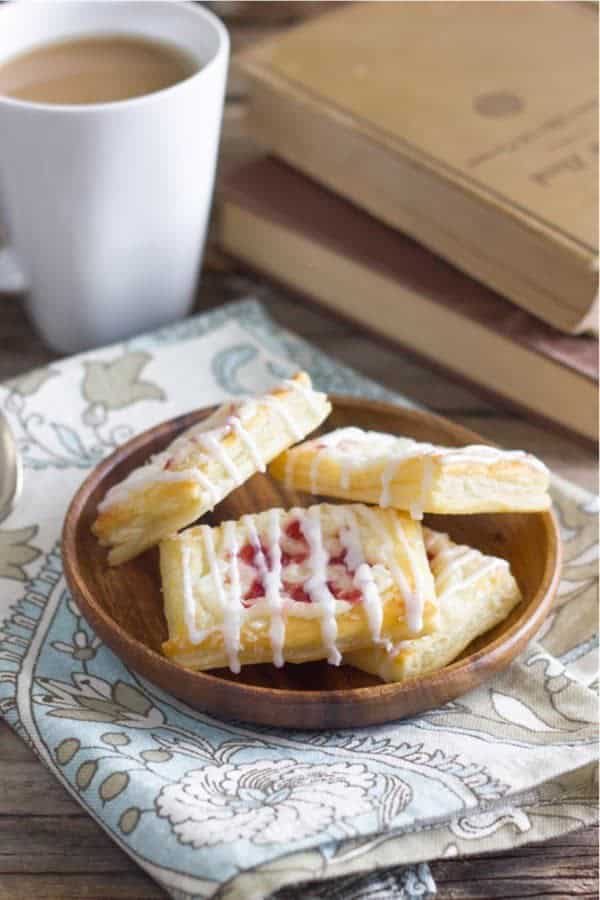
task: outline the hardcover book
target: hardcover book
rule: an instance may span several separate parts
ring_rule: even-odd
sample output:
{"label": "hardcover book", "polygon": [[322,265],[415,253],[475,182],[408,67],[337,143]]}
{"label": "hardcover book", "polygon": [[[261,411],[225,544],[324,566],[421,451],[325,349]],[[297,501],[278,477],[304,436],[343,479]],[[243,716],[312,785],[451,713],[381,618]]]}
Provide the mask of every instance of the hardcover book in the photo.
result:
{"label": "hardcover book", "polygon": [[222,247],[234,256],[341,315],[348,317],[480,388],[586,438],[596,440],[598,425],[598,340],[593,336],[566,336],[528,314],[413,241],[279,161],[265,157],[230,174],[223,184],[220,222]]}
{"label": "hardcover book", "polygon": [[353,3],[246,50],[235,61],[250,83],[249,128],[264,147],[387,223],[403,231],[529,311],[567,333],[597,329],[598,159],[598,27],[593,4],[558,2]]}

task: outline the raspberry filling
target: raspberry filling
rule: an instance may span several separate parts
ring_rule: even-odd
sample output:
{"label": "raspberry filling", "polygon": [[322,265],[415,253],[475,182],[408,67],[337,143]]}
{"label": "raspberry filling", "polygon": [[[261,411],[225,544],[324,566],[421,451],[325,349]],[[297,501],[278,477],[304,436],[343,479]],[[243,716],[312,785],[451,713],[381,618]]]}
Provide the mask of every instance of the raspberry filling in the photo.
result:
{"label": "raspberry filling", "polygon": [[[282,586],[282,593],[296,602],[311,603],[312,598],[302,585],[285,579],[285,568],[293,564],[301,564],[309,558],[310,550],[301,528],[299,520],[293,519],[284,529],[284,544],[281,548]],[[354,604],[362,601],[362,591],[353,585],[353,572],[347,564],[347,551],[343,548],[328,560],[328,574],[331,570],[331,576],[327,583],[328,589],[335,598]],[[265,597],[266,592],[256,561],[257,549],[247,542],[237,553],[239,560],[256,571],[256,575],[245,592],[242,600],[243,606],[248,607]],[[260,547],[267,568],[272,569],[272,562],[269,548],[261,540]]]}

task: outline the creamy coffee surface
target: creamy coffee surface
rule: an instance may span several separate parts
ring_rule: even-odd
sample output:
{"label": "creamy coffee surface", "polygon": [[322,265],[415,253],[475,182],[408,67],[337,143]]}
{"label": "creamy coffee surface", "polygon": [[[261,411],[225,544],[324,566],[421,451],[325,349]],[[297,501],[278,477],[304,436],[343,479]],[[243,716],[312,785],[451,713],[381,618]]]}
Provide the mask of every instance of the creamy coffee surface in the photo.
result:
{"label": "creamy coffee surface", "polygon": [[198,62],[185,52],[171,44],[139,37],[116,34],[67,39],[38,46],[0,64],[0,95],[31,102],[81,105],[120,101],[156,92],[172,86],[194,74],[199,68]]}

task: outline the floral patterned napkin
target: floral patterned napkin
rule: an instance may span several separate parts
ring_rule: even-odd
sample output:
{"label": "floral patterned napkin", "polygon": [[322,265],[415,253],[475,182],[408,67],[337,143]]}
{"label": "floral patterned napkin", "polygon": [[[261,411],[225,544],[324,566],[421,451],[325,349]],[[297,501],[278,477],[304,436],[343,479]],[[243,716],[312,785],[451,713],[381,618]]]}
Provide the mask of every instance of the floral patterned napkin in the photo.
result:
{"label": "floral patterned napkin", "polygon": [[132,434],[189,409],[260,390],[300,367],[309,370],[319,389],[381,397],[393,396],[273,325],[255,301],[243,301],[122,344],[61,361],[0,386],[0,403],[19,439],[25,462],[25,494],[17,509],[0,527],[0,711],[87,811],[173,897],[265,898],[414,898],[435,891],[426,860],[505,848],[558,835],[595,820],[596,792],[596,613],[597,505],[590,495],[555,478],[553,492],[565,543],[565,567],[556,606],[538,638],[512,667],[490,684],[421,717],[376,728],[335,732],[294,732],[221,721],[193,711],[126,668],[93,634],[65,587],[60,558],[60,529],[69,498],[92,466]]}

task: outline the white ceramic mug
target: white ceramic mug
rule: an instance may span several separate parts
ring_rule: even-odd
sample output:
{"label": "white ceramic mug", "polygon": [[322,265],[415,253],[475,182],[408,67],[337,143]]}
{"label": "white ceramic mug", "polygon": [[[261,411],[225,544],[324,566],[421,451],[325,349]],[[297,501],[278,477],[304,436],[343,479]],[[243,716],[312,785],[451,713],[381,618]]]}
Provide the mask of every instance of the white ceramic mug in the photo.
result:
{"label": "white ceramic mug", "polygon": [[0,290],[25,286],[29,314],[48,343],[62,353],[78,351],[154,328],[183,316],[193,303],[211,204],[229,54],[228,33],[217,18],[201,6],[171,2],[82,2],[8,4],[0,9],[0,64],[23,50],[52,41],[76,36],[121,33],[168,41],[196,57],[200,71],[173,87],[129,100],[80,106],[40,104],[0,97],[0,219],[7,225],[9,246],[0,250]]}

